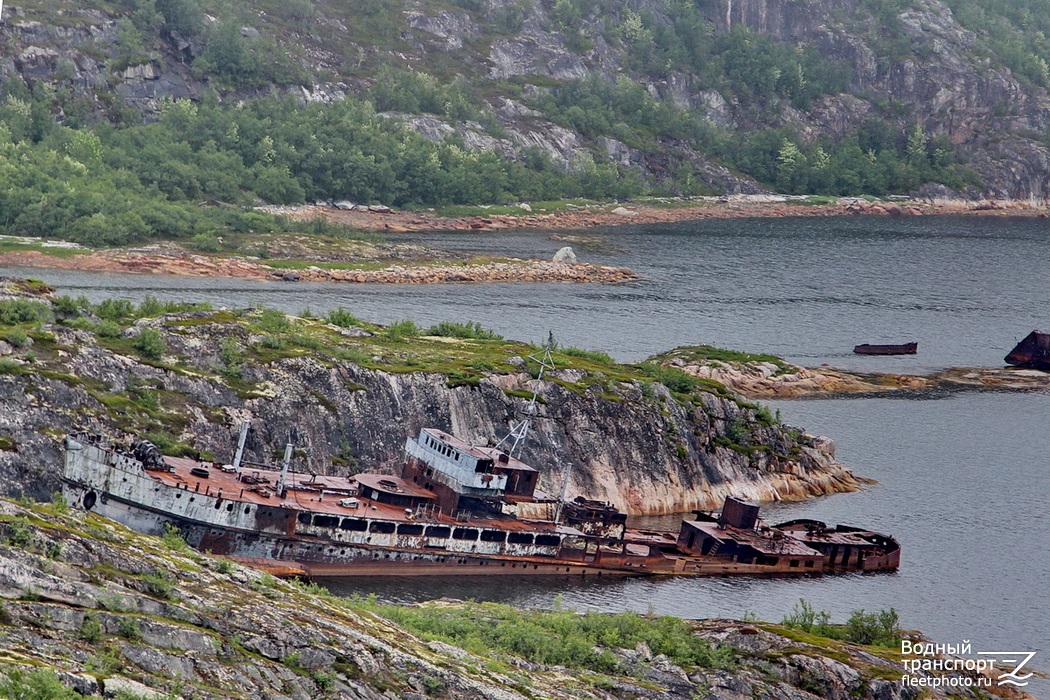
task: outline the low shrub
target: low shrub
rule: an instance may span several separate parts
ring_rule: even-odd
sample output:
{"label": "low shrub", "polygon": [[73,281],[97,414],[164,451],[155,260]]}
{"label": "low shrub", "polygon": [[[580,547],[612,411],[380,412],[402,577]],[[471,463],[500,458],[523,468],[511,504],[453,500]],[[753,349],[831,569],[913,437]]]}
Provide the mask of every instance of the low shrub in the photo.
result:
{"label": "low shrub", "polygon": [[408,337],[417,337],[422,333],[417,324],[411,320],[407,319],[395,322],[386,328],[385,333],[388,339],[397,340]]}
{"label": "low shrub", "polygon": [[143,328],[136,337],[133,344],[146,358],[156,361],[161,359],[166,348],[166,344],[160,331],[153,328]]}
{"label": "low shrub", "polygon": [[0,300],[0,325],[12,325],[24,323],[31,323],[50,322],[53,318],[51,308],[48,303],[21,298]]}
{"label": "low shrub", "polygon": [[432,326],[425,331],[425,335],[470,339],[489,340],[502,340],[503,336],[485,328],[476,322],[461,323],[448,321],[443,321]]}
{"label": "low shrub", "polygon": [[898,613],[892,608],[869,614],[862,609],[853,611],[845,624],[831,624],[828,611],[817,611],[803,598],[793,608],[792,613],[782,619],[782,624],[790,628],[833,639],[860,644],[899,649],[901,637]]}
{"label": "low shrub", "polygon": [[518,609],[508,605],[489,603],[470,603],[454,606],[422,606],[416,607],[378,606],[358,599],[358,604],[372,605],[374,610],[425,638],[444,641],[482,655],[490,655],[493,650],[504,651],[537,663],[559,665],[608,673],[622,673],[621,662],[612,649],[633,649],[642,641],[656,654],[666,654],[673,662],[685,665],[724,669],[733,666],[729,648],[717,648],[695,634],[687,622],[673,617],[652,618],[635,613],[610,614],[591,612],[580,614],[571,610],[538,611]]}
{"label": "low shrub", "polygon": [[602,364],[610,365],[615,363],[612,357],[605,352],[581,349],[576,347],[569,347],[558,350],[565,355],[585,359]]}
{"label": "low shrub", "polygon": [[334,325],[346,328],[356,327],[361,325],[361,321],[346,309],[341,307],[329,312],[326,318],[327,322]]}

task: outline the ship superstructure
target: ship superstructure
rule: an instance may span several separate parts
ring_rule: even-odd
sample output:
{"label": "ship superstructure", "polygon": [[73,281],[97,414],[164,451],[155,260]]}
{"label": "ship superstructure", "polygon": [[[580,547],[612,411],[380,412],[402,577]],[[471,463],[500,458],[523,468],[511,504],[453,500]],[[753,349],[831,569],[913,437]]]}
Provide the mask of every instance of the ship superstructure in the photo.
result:
{"label": "ship superstructure", "polygon": [[423,428],[418,437],[406,440],[405,450],[408,457],[403,473],[404,477],[434,493],[440,511],[450,514],[460,510],[461,503],[465,509],[498,508],[501,502],[528,501],[534,499],[538,480],[538,470],[495,447],[476,446],[465,442],[446,432],[433,428]]}

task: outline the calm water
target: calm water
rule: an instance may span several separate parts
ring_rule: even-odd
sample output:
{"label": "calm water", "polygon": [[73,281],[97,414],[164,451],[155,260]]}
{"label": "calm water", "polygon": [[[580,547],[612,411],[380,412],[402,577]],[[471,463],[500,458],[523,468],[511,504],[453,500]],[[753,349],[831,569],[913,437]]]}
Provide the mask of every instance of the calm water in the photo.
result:
{"label": "calm water", "polygon": [[[645,277],[642,281],[612,286],[554,284],[393,286],[286,283],[33,271],[28,273],[95,300],[111,296],[139,300],[145,295],[239,307],[263,304],[296,313],[308,308],[316,313],[342,306],[371,321],[385,323],[409,317],[424,326],[442,320],[477,321],[510,337],[542,342],[551,329],[560,343],[609,352],[619,359],[635,361],[679,345],[703,343],[780,355],[809,366],[826,362],[847,368],[916,371],[962,365],[998,365],[1016,342],[1034,328],[1050,329],[1050,287],[1045,266],[1050,259],[1050,222],[1038,220],[979,219],[974,217],[881,219],[855,218],[725,220],[575,233],[595,241],[588,245],[573,244],[581,261],[629,266]],[[391,238],[451,249],[548,258],[566,242],[550,240],[546,233],[463,233]],[[857,358],[850,351],[858,343],[919,341],[916,357]]]}
{"label": "calm water", "polygon": [[[31,271],[71,294],[139,300],[145,295],[239,307],[263,304],[294,312],[345,307],[362,317],[382,323],[408,317],[424,325],[442,320],[477,321],[511,337],[541,342],[550,328],[561,343],[603,350],[623,360],[636,360],[679,345],[701,343],[777,354],[809,366],[825,363],[847,368],[922,372],[950,366],[998,366],[1014,343],[1034,328],[1050,329],[1050,226],[1046,221],[962,218],[858,219],[720,221],[575,233],[589,242],[572,244],[581,260],[632,267],[645,277],[640,282],[604,287],[558,284],[408,287],[287,284]],[[548,607],[559,594],[566,604],[583,609],[655,611],[691,617],[756,615],[779,621],[801,596],[841,620],[855,609],[897,608],[906,627],[919,628],[942,642],[972,641],[975,650],[1039,650],[1039,666],[1050,668],[1050,523],[1047,516],[1050,395],[987,392],[912,399],[818,400],[774,403],[788,422],[837,439],[840,460],[881,483],[860,493],[765,509],[768,520],[805,516],[864,525],[895,534],[905,547],[900,573],[802,580],[673,580],[577,581],[395,580],[345,581],[339,590],[378,593],[388,600],[409,601],[441,596],[501,600],[522,605]],[[565,244],[538,233],[470,234],[415,235],[404,239],[450,249],[546,257]],[[849,352],[856,343],[919,341],[918,356],[862,359]],[[1050,697],[1050,683],[1032,685],[1040,696]]]}

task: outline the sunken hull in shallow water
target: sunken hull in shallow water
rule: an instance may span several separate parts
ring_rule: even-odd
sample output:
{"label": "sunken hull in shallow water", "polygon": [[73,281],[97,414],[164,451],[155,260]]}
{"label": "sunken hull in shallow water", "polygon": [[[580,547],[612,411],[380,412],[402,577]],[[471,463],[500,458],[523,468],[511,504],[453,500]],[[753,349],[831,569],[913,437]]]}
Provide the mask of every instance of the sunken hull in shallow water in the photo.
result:
{"label": "sunken hull in shallow water", "polygon": [[[698,514],[675,532],[626,528],[624,518],[606,505],[578,499],[558,523],[556,501],[534,497],[530,468],[489,448],[470,447],[443,432],[425,428],[410,455],[404,478],[364,473],[350,478],[280,472],[250,465],[238,469],[184,458],[140,459],[141,454],[84,434],[67,437],[63,483],[70,502],[149,534],[162,534],[169,523],[179,528],[191,546],[281,575],[328,576],[492,574],[581,576],[592,575],[789,576],[898,569],[900,548],[894,539],[864,530],[797,521],[767,528],[757,519],[758,507],[729,498],[719,517]],[[474,468],[486,467],[470,490],[455,492],[456,485],[428,465],[425,447],[429,444],[461,462],[455,451],[480,456]],[[502,493],[498,507],[477,493],[496,484]],[[532,518],[511,516],[506,510],[528,511]],[[453,502],[436,486],[440,477]]]}
{"label": "sunken hull in shallow water", "polygon": [[1050,334],[1033,331],[1021,341],[1014,348],[1004,359],[1007,364],[1022,367],[1050,371]]}

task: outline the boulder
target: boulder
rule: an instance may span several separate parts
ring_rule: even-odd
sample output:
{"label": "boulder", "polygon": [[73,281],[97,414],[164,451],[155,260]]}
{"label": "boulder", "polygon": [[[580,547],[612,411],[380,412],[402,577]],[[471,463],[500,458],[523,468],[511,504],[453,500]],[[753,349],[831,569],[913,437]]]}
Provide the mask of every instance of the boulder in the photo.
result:
{"label": "boulder", "polygon": [[348,200],[340,200],[335,202],[334,202],[333,206],[338,209],[343,210],[353,210],[358,207],[356,204]]}
{"label": "boulder", "polygon": [[125,80],[132,80],[136,79],[143,80],[156,80],[160,78],[160,74],[156,66],[151,61],[137,65],[129,66],[123,71],[122,76]]}
{"label": "boulder", "polygon": [[565,246],[556,252],[552,259],[553,263],[572,264],[576,264],[578,261],[573,249],[569,246]]}
{"label": "boulder", "polygon": [[125,695],[147,699],[165,697],[162,693],[158,692],[139,682],[128,678],[118,676],[114,676],[103,680],[103,697],[108,698],[113,698]]}
{"label": "boulder", "polygon": [[87,696],[97,696],[99,692],[99,686],[98,682],[94,677],[84,673],[79,673],[59,672],[58,676],[63,685],[73,690],[80,695]]}

